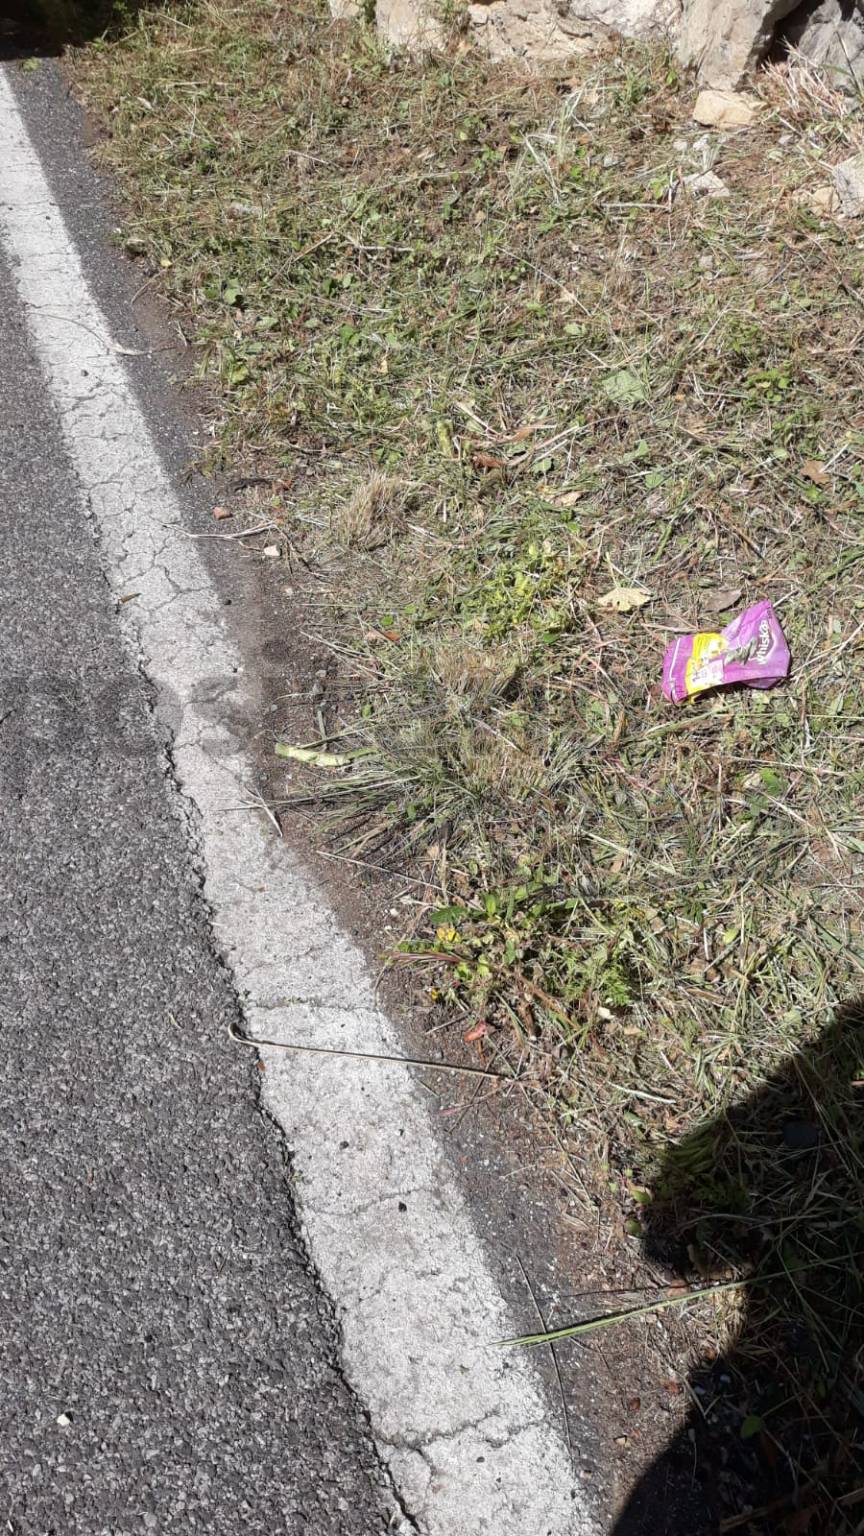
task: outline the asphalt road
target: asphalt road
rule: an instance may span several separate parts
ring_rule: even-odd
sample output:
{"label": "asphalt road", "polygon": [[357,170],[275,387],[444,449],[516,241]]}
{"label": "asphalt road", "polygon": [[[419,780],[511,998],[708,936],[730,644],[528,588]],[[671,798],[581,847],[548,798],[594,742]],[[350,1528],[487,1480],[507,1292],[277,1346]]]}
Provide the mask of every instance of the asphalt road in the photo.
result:
{"label": "asphalt road", "polygon": [[227,1025],[238,1009],[229,978],[211,943],[194,852],[195,828],[174,787],[146,685],[121,647],[117,615],[39,368],[31,358],[8,271],[0,268],[0,964],[0,1521],[11,1536],[116,1536],[144,1532],[373,1536],[387,1529],[391,1500],[358,1406],[340,1374],[335,1328],[296,1230],[288,1169],[278,1131],[259,1111],[257,1059],[227,1041]]}

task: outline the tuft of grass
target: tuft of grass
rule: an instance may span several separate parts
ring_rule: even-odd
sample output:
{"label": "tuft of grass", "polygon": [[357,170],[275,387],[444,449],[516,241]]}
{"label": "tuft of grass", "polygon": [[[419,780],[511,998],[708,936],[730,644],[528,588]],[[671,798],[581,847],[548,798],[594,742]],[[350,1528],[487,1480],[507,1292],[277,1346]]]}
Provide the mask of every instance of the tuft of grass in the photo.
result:
{"label": "tuft of grass", "polygon": [[409,491],[399,479],[374,470],[367,480],[359,482],[344,500],[340,501],[334,510],[331,535],[342,548],[372,552],[388,544],[402,528]]}

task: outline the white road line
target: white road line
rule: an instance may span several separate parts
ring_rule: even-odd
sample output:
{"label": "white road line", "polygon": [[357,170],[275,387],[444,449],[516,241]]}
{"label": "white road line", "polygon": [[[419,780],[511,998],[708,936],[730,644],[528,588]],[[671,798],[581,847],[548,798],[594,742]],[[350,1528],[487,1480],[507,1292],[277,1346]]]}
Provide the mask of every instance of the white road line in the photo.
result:
{"label": "white road line", "polygon": [[[516,1327],[484,1256],[463,1195],[439,1144],[416,1082],[399,1066],[267,1054],[265,1099],[293,1151],[302,1220],[310,1251],[341,1318],[346,1374],[368,1409],[372,1430],[406,1507],[425,1536],[587,1536],[594,1523],[578,1501],[568,1455],[528,1355],[489,1346]],[[122,611],[127,644],[170,706],[177,728],[173,757],[180,786],[196,808],[199,843],[216,937],[234,974],[251,1033],[377,1051],[399,1051],[400,1041],[378,1008],[365,963],[309,877],[256,816],[226,812],[254,772],[229,721],[249,716],[254,702],[199,551],[183,532],[181,510],[110,334],[23,122],[8,74],[0,69],[0,230],[34,344],[60,414],[71,460],[100,528],[109,582],[116,594],[139,593]]]}

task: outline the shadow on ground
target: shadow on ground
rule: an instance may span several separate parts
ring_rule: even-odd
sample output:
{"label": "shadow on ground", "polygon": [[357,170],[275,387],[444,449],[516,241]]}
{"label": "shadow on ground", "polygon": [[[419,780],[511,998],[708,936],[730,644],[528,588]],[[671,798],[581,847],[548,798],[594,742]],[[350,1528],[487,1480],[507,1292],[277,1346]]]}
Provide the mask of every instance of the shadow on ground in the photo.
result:
{"label": "shadow on ground", "polygon": [[840,1009],[828,1029],[750,1097],[670,1149],[657,1180],[645,1227],[648,1259],[689,1279],[749,1274],[745,1313],[729,1350],[691,1375],[691,1410],[686,1425],[641,1480],[614,1529],[614,1536],[692,1536],[726,1532],[752,1536],[846,1536],[864,1529],[864,997]]}
{"label": "shadow on ground", "polygon": [[[83,43],[129,26],[145,6],[145,0],[0,0],[0,58],[17,58],[31,53],[52,54],[61,52],[65,46]],[[152,9],[160,0],[146,0],[147,8]]]}

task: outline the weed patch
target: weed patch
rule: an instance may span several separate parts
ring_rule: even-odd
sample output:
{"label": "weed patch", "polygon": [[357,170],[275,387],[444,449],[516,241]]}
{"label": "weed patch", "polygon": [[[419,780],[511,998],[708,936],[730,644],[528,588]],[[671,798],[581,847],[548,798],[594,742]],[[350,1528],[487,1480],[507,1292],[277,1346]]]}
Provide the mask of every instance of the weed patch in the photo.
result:
{"label": "weed patch", "polygon": [[[697,1160],[699,1124],[715,1123],[820,1036],[833,1012],[860,992],[864,950],[860,911],[864,716],[864,246],[857,228],[812,214],[800,196],[864,140],[861,115],[797,65],[763,75],[760,121],[743,134],[704,135],[690,122],[690,92],[664,54],[619,43],[559,74],[495,68],[465,52],[414,64],[380,46],[366,26],[331,23],[322,5],[264,0],[242,13],[208,2],[145,17],[120,44],[93,47],[73,64],[78,86],[106,129],[102,158],[120,170],[127,204],[123,239],[178,308],[212,399],[218,462],[286,486],[267,509],[320,575],[348,671],[363,682],[362,703],[328,724],[350,764],[313,780],[307,794],[330,805],[335,843],[353,857],[396,862],[430,884],[428,911],[401,951],[481,1059],[503,1055],[579,1141],[590,1180],[623,1234],[641,1232],[645,1190],[672,1143]],[[661,657],[668,639],[764,596],[777,604],[794,657],[790,683],[776,691],[707,695],[675,711],[660,696]],[[692,197],[683,177],[712,168],[729,197]],[[617,588],[638,589],[639,605],[619,613],[600,599]]]}
{"label": "weed patch", "polygon": [[[803,1229],[817,1192],[801,1200],[737,1106],[773,1104],[795,1061],[817,1060],[827,1021],[861,990],[864,950],[860,911],[864,716],[864,245],[857,229],[813,214],[802,197],[864,139],[861,114],[800,65],[765,73],[757,126],[735,135],[701,134],[689,119],[690,92],[664,54],[619,43],[559,74],[493,67],[459,49],[417,65],[383,48],[365,25],[332,24],[323,5],[264,0],[242,12],[208,1],[142,18],[122,43],[92,47],[72,65],[78,86],[106,130],[101,157],[120,171],[127,203],[123,239],[179,311],[212,401],[217,462],[279,486],[266,511],[321,577],[323,603],[359,703],[312,728],[341,748],[302,793],[329,805],[334,843],[351,857],[398,864],[429,884],[428,908],[400,952],[481,1061],[504,1056],[577,1140],[587,1180],[623,1239],[651,1230],[651,1178],[660,1195],[683,1159],[697,1200],[691,1260],[709,1279],[742,1257],[709,1236],[720,1205],[727,1235],[751,1201],[780,1234],[769,1263],[811,1265],[822,1253]],[[766,595],[777,604],[794,657],[790,683],[774,692],[710,694],[674,711],[659,693],[661,658],[668,639]],[[696,199],[683,177],[712,168],[729,197]],[[843,1350],[820,1344],[819,1403],[835,1381]],[[826,1143],[829,1171],[858,1158],[847,1134]],[[825,1448],[821,1429],[799,1456],[812,1470]],[[831,1262],[837,1318],[850,1314]],[[636,589],[637,603],[602,602],[619,588]],[[858,1265],[855,1221],[843,1266]],[[741,1440],[763,1433],[759,1408]]]}
{"label": "weed patch", "polygon": [[[292,483],[274,510],[291,536],[339,576],[339,626],[370,686],[361,717],[338,721],[372,752],[323,792],[339,808],[338,835],[352,850],[416,863],[447,890],[448,920],[433,911],[408,948],[441,961],[436,991],[468,1028],[483,1020],[479,1049],[507,1053],[623,1166],[649,1169],[654,1148],[740,1094],[856,987],[864,958],[855,882],[864,839],[856,748],[861,730],[864,466],[864,250],[853,229],[815,218],[797,195],[861,138],[860,118],[788,71],[765,77],[761,124],[743,135],[699,135],[688,118],[689,95],[666,56],[622,44],[560,76],[504,70],[459,52],[415,65],[383,48],[367,28],[267,0],[242,18],[216,2],[148,16],[123,41],[79,56],[75,78],[107,129],[103,157],[126,175],[126,241],[183,311],[213,403],[221,461]],[[667,638],[704,620],[719,589],[775,599],[794,652],[793,681],[777,693],[708,696],[674,714],[659,696],[660,661]],[[730,189],[723,201],[690,197],[682,176],[709,162]],[[597,599],[618,585],[641,587],[651,601],[628,615],[601,609]]]}

